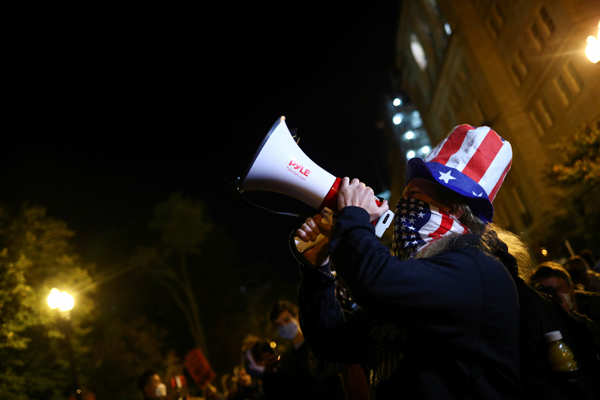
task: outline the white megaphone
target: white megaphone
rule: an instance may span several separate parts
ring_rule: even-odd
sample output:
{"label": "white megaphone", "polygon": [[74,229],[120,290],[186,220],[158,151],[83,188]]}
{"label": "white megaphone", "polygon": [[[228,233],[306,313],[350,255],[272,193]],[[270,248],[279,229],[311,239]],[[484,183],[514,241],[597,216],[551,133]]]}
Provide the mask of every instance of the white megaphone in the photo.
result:
{"label": "white megaphone", "polygon": [[[274,124],[260,145],[245,175],[241,180],[238,188],[239,192],[256,190],[276,192],[296,199],[317,210],[327,207],[334,211],[337,209],[337,195],[341,180],[320,167],[304,154],[297,144],[286,126],[285,117],[281,116]],[[376,236],[381,237],[394,218],[394,213],[389,210],[378,219],[375,228]],[[379,206],[380,201],[376,200]]]}

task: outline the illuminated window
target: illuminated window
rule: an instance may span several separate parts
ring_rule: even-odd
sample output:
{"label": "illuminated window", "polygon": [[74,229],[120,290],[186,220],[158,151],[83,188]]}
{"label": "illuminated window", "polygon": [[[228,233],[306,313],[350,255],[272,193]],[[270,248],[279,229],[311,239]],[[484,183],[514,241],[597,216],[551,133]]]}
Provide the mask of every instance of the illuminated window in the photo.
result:
{"label": "illuminated window", "polygon": [[452,29],[449,23],[445,23],[444,26],[444,30],[445,32],[449,37],[452,33]]}
{"label": "illuminated window", "polygon": [[427,61],[424,50],[421,44],[414,33],[410,37],[410,46],[412,54],[415,60],[419,67],[423,70],[427,67]]}
{"label": "illuminated window", "polygon": [[402,123],[403,119],[403,115],[400,113],[398,113],[393,116],[392,121],[395,124],[393,125],[398,125]]}
{"label": "illuminated window", "polygon": [[418,128],[422,126],[422,120],[418,111],[413,111],[411,114],[411,124],[413,128]]}

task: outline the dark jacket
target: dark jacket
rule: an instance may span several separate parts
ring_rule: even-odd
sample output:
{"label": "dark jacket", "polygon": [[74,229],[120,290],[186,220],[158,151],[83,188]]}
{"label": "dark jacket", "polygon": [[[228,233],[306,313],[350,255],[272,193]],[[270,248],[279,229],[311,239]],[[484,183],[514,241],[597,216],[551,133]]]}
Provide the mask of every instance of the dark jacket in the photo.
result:
{"label": "dark jacket", "polygon": [[323,362],[315,357],[308,344],[304,342],[298,349],[292,347],[286,352],[281,355],[281,359],[274,371],[265,372],[263,379],[265,396],[265,400],[277,400],[281,399],[298,400],[316,399],[339,400],[345,398],[339,374],[339,365]]}
{"label": "dark jacket", "polygon": [[[363,311],[344,316],[334,292],[334,279],[327,266],[319,268],[304,267],[299,302],[302,328],[306,338],[318,356],[341,362],[358,362],[368,366],[374,364],[372,345],[391,335],[402,342],[401,363],[394,363],[376,390],[377,400],[392,398],[429,399],[510,399],[519,397],[519,305],[514,280],[503,264],[474,245],[443,252],[431,258],[402,261],[391,255],[375,236],[368,214],[361,208],[347,206],[339,213],[330,244],[330,250],[339,276],[346,282]],[[394,329],[377,331],[381,323],[401,327],[406,335],[394,334]],[[392,352],[387,345],[381,353],[383,364]]]}

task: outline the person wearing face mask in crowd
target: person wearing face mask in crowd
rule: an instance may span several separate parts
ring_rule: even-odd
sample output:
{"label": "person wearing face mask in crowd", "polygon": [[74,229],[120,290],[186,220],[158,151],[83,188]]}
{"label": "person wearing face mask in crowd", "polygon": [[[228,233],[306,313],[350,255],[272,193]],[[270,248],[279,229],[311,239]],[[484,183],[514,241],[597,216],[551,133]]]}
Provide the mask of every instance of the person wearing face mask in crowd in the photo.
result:
{"label": "person wearing face mask in crowd", "polygon": [[[270,363],[271,368],[267,367],[263,379],[264,390],[266,399],[329,399],[333,400],[345,398],[344,392],[339,373],[340,369],[338,365],[322,362],[318,360],[304,339],[298,318],[298,309],[296,305],[286,300],[280,300],[274,304],[270,316],[271,322],[276,329],[279,337],[286,343],[281,347],[288,347],[287,351],[283,352],[275,363]],[[253,353],[255,359],[261,362],[272,353],[270,343],[260,353],[256,347]]]}
{"label": "person wearing face mask in crowd", "polygon": [[271,311],[270,318],[272,323],[276,329],[280,338],[291,341],[293,346],[296,350],[304,345],[304,337],[300,328],[298,318],[298,309],[296,305],[286,300],[281,300],[275,303]]}
{"label": "person wearing face mask in crowd", "polygon": [[139,378],[138,382],[138,386],[143,396],[144,400],[167,399],[167,387],[162,381],[159,374],[155,370],[149,369],[144,372]]}
{"label": "person wearing face mask in crowd", "polygon": [[[344,178],[338,192],[336,217],[333,227],[322,226],[319,216],[309,219],[295,232],[300,241],[314,240],[320,232],[328,238],[301,255],[291,247],[302,266],[302,280],[299,299],[302,331],[316,354],[327,359],[365,365],[376,400],[403,398],[418,399],[516,399],[520,396],[519,323],[519,304],[515,281],[517,270],[515,261],[490,226],[493,214],[492,202],[512,163],[511,145],[490,128],[460,125],[424,159],[409,159],[406,187],[396,209],[394,224],[393,254],[376,238],[372,222],[389,209],[386,201],[378,207],[372,190],[357,179]],[[348,318],[342,313],[334,292],[336,279],[343,279],[363,311]]]}

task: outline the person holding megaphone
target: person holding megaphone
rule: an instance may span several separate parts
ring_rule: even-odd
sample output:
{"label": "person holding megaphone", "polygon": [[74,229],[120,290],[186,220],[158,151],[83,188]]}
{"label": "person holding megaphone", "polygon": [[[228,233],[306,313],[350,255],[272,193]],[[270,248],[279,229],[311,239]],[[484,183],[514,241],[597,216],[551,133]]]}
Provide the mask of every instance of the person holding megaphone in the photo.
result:
{"label": "person holding megaphone", "polygon": [[[320,213],[308,219],[295,232],[292,250],[301,265],[302,277],[299,293],[300,321],[306,339],[318,356],[328,360],[362,365],[377,399],[516,399],[519,391],[519,304],[514,279],[517,273],[515,261],[490,225],[493,215],[492,203],[511,165],[512,151],[510,144],[490,128],[459,125],[424,159],[414,158],[408,161],[407,183],[395,211],[392,252],[377,239],[372,222],[389,209],[386,201],[378,205],[372,189],[357,179],[342,178],[332,214]],[[337,280],[342,280],[359,306],[358,310],[350,313],[342,309],[335,291]],[[305,252],[298,251],[295,243],[316,242]]]}

